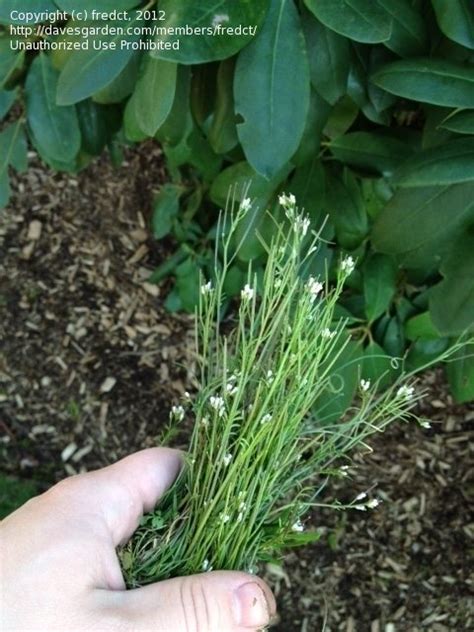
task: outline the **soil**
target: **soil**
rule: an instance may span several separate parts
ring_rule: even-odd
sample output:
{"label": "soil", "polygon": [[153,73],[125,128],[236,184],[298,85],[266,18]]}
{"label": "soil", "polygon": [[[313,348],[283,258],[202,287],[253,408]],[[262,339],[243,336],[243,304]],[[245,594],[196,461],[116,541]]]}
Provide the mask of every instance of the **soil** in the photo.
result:
{"label": "soil", "polygon": [[[150,143],[137,151],[127,151],[123,164],[115,169],[105,156],[78,175],[58,174],[47,169],[31,153],[28,173],[14,177],[12,202],[0,219],[0,451],[3,472],[35,481],[41,490],[66,475],[100,467],[140,448],[155,445],[168,416],[169,408],[186,389],[192,390],[193,326],[190,316],[168,314],[162,305],[168,287],[146,283],[151,272],[172,251],[173,243],[153,241],[146,228],[154,193],[167,178],[159,147]],[[268,566],[264,572],[278,595],[281,622],[275,629],[282,632],[337,631],[378,632],[457,631],[474,629],[472,557],[474,532],[472,462],[474,405],[454,405],[440,369],[421,377],[428,392],[421,412],[432,422],[430,430],[397,424],[354,455],[349,477],[327,488],[327,499],[348,500],[368,489],[383,502],[372,512],[315,511],[309,524],[321,530],[321,539],[315,545],[288,555],[281,566]]]}

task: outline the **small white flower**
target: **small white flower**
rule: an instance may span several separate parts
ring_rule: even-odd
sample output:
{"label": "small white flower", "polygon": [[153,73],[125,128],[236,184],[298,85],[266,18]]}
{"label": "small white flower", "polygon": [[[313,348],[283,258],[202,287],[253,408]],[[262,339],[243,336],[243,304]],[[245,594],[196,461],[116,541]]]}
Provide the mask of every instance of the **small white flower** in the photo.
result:
{"label": "small white flower", "polygon": [[355,267],[355,263],[353,258],[351,256],[347,256],[342,260],[341,265],[341,270],[348,275],[350,275],[353,271]]}
{"label": "small white flower", "polygon": [[332,331],[328,328],[324,328],[321,333],[321,337],[327,339],[331,339],[336,335],[336,331]]}
{"label": "small white flower", "polygon": [[356,496],[355,501],[359,501],[365,499],[367,497],[367,493],[365,492],[361,492]]}
{"label": "small white flower", "polygon": [[274,282],[274,285],[275,289],[279,289],[281,287],[282,283],[282,279],[281,277],[277,277]]}
{"label": "small white flower", "polygon": [[354,505],[353,508],[360,511],[367,511],[367,509],[366,505],[358,504],[359,505]]}
{"label": "small white flower", "polygon": [[370,500],[366,503],[366,504],[368,508],[372,509],[377,507],[380,503],[381,502],[377,499],[375,498]]}
{"label": "small white flower", "polygon": [[402,398],[408,401],[412,398],[415,390],[413,386],[402,385],[397,391],[397,397]]}
{"label": "small white flower", "polygon": [[226,390],[228,394],[232,396],[236,394],[238,390],[238,388],[235,384],[231,383],[228,383],[226,386]]}
{"label": "small white flower", "polygon": [[239,505],[239,511],[243,512],[244,511],[247,509],[247,506],[245,502],[241,502]]}
{"label": "small white flower", "polygon": [[293,224],[293,228],[296,233],[301,233],[303,237],[306,236],[308,229],[310,225],[310,220],[308,216],[304,216],[303,214],[299,214],[294,217]]}
{"label": "small white flower", "polygon": [[209,419],[207,417],[203,417],[200,422],[203,427],[207,427],[209,424]]}
{"label": "small white flower", "polygon": [[301,521],[302,520],[297,520],[292,526],[291,528],[293,532],[303,532],[304,530],[304,526]]}
{"label": "small white flower", "polygon": [[267,381],[269,384],[273,383],[274,379],[274,375],[272,370],[269,369],[266,373],[266,377]]}
{"label": "small white flower", "polygon": [[185,391],[183,395],[183,397],[186,401],[190,401],[191,400],[191,396],[189,392],[187,391]]}
{"label": "small white flower", "polygon": [[268,413],[262,417],[262,418],[260,423],[263,424],[267,423],[272,420],[272,415]]}
{"label": "small white flower", "polygon": [[208,572],[212,570],[212,567],[208,559],[205,559],[202,565],[202,571],[204,572]]}
{"label": "small white flower", "polygon": [[431,427],[431,425],[429,421],[425,420],[420,420],[419,423],[420,426],[426,429],[432,428]]}
{"label": "small white flower", "polygon": [[243,518],[243,513],[241,512],[240,511],[237,517],[237,523],[238,523],[242,522]]}
{"label": "small white flower", "polygon": [[323,284],[312,276],[310,276],[307,282],[307,287],[309,291],[310,295],[310,299],[312,303],[323,289]]}
{"label": "small white flower", "polygon": [[228,466],[233,458],[231,453],[226,453],[223,458],[223,462],[225,466]]}
{"label": "small white flower", "polygon": [[243,211],[248,211],[251,207],[251,199],[248,197],[241,201],[240,205],[240,209]]}
{"label": "small white flower", "polygon": [[225,406],[223,398],[219,396],[211,396],[209,401],[212,408],[217,411],[218,415],[221,416],[223,415],[225,410]]}
{"label": "small white flower", "polygon": [[208,282],[202,285],[201,286],[201,295],[207,295],[211,293],[213,288],[212,287],[211,281],[208,281]]}
{"label": "small white flower", "polygon": [[242,290],[241,293],[241,299],[249,301],[253,299],[255,293],[253,288],[251,288],[249,284],[246,284]]}
{"label": "small white flower", "polygon": [[342,465],[340,468],[341,471],[347,471],[349,470],[349,466],[347,465]]}
{"label": "small white flower", "polygon": [[179,405],[173,405],[171,409],[171,416],[175,418],[178,421],[182,421],[185,415],[185,412],[183,407]]}
{"label": "small white flower", "polygon": [[223,524],[225,524],[230,521],[230,517],[228,514],[222,513],[220,515],[220,519]]}
{"label": "small white flower", "polygon": [[296,199],[294,195],[294,194],[289,193],[291,194],[288,195],[284,193],[279,196],[278,201],[279,199],[279,204],[285,208],[293,208],[296,204]]}
{"label": "small white flower", "polygon": [[371,383],[370,380],[361,379],[360,382],[360,387],[361,391],[365,392],[369,390],[370,388]]}

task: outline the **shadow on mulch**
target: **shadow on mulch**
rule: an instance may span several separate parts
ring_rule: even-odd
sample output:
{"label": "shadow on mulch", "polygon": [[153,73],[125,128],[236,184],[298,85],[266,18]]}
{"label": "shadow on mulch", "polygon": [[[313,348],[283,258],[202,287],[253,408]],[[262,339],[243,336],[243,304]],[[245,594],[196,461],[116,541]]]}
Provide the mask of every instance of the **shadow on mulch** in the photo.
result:
{"label": "shadow on mulch", "polygon": [[[105,156],[77,176],[52,173],[31,156],[29,172],[14,179],[14,196],[0,223],[0,336],[3,341],[0,356],[0,451],[3,473],[31,480],[42,489],[66,475],[102,466],[134,451],[154,444],[172,405],[193,382],[193,329],[190,317],[167,314],[163,308],[163,289],[146,283],[149,273],[170,253],[170,244],[155,243],[148,234],[147,223],[154,193],[167,178],[158,146],[149,143],[137,151],[128,151],[123,165],[115,170]],[[371,513],[316,511],[310,522],[322,532],[320,543],[289,555],[281,567],[269,566],[265,572],[278,595],[282,620],[275,630],[289,632],[321,630],[326,620],[326,631],[396,632],[474,630],[474,609],[468,593],[472,588],[468,556],[473,547],[474,525],[469,510],[473,500],[472,461],[472,432],[467,427],[474,418],[473,406],[454,406],[440,371],[423,376],[429,391],[423,413],[432,420],[432,430],[397,425],[371,442],[372,452],[355,454],[350,479],[327,488],[327,498],[346,500],[367,489],[383,503]]]}

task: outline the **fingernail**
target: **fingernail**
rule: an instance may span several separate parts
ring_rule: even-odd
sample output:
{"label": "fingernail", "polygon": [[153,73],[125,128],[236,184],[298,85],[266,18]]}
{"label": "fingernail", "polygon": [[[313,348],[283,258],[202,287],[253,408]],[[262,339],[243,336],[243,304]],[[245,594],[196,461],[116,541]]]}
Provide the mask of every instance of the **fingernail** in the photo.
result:
{"label": "fingernail", "polygon": [[275,615],[275,607],[271,605],[267,596],[261,587],[255,582],[249,582],[242,585],[235,591],[236,603],[236,622],[241,626],[245,628],[255,629],[268,626]]}

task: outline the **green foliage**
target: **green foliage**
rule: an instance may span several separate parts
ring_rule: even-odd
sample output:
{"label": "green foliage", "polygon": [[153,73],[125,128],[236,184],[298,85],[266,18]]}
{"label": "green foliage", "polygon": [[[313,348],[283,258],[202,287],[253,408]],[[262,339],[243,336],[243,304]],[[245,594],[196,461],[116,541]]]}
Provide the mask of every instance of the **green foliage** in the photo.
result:
{"label": "green foliage", "polygon": [[25,503],[25,502],[38,493],[37,487],[33,482],[18,480],[0,473],[0,520],[1,520]]}
{"label": "green foliage", "polygon": [[[249,196],[255,203],[235,237],[234,248],[243,241],[228,281],[228,294],[237,293],[246,262],[252,260],[256,273],[262,275],[266,254],[256,230],[267,238],[275,226],[266,209],[279,219],[278,196],[284,191],[294,193],[328,243],[307,260],[305,274],[323,274],[327,265],[330,278],[341,250],[351,253],[357,266],[340,301],[352,339],[373,375],[394,373],[383,370],[380,358],[406,356],[412,367],[419,367],[452,344],[454,338],[474,328],[472,251],[474,212],[474,5],[468,0],[250,0],[161,1],[152,5],[144,0],[86,0],[81,7],[106,11],[127,9],[129,18],[90,23],[68,21],[66,26],[137,27],[130,32],[101,35],[60,34],[47,37],[57,43],[80,44],[88,40],[88,50],[24,51],[11,46],[38,38],[12,34],[0,26],[0,117],[6,118],[0,129],[0,205],[6,205],[10,194],[9,172],[25,166],[27,140],[51,168],[76,172],[104,150],[153,138],[161,143],[172,180],[156,197],[151,228],[156,238],[168,237],[177,250],[152,276],[154,283],[170,275],[176,281],[167,301],[168,308],[193,310],[197,299],[192,272],[198,266],[210,271],[218,210],[225,205],[229,186],[236,184],[237,201]],[[33,0],[31,10],[77,9],[75,0]],[[467,392],[455,367],[470,363],[450,364],[449,373],[455,396],[464,399]],[[0,7],[0,23],[8,24],[11,9],[24,8],[18,0],[5,0]],[[177,35],[168,28],[201,29],[198,35]],[[144,52],[127,45],[139,43],[156,46]],[[100,41],[109,46],[98,50],[93,46]]]}

